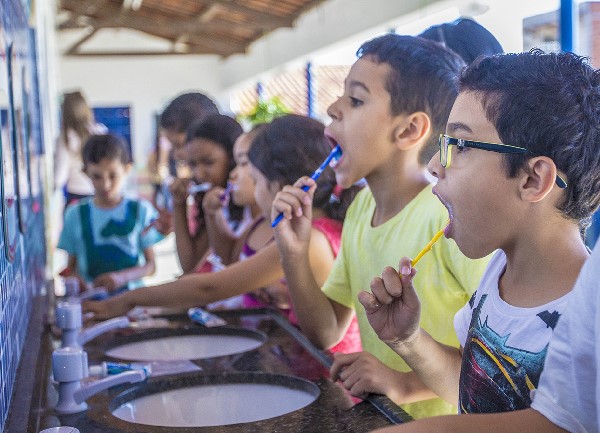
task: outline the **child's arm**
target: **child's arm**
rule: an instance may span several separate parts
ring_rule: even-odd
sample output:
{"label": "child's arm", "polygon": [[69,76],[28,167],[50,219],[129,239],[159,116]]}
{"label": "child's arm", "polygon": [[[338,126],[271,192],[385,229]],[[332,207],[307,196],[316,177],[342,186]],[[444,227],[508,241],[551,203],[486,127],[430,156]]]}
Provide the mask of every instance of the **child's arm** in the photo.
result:
{"label": "child's arm", "polygon": [[387,344],[404,359],[407,364],[416,372],[427,387],[453,405],[458,402],[459,379],[461,364],[461,350],[444,345],[436,341],[419,326],[420,312],[420,303],[413,286],[413,279],[416,274],[409,258],[403,257],[400,262],[401,275],[390,267],[384,269],[381,278],[374,278],[371,284],[372,293],[363,291],[359,295],[359,300],[365,308],[369,322],[379,338]]}
{"label": "child's arm", "polygon": [[279,260],[279,253],[276,246],[272,244],[262,249],[247,260],[235,263],[219,272],[185,275],[175,281],[157,286],[140,288],[109,299],[105,301],[84,303],[84,310],[95,312],[95,318],[102,320],[124,314],[137,305],[142,306],[188,307],[200,306],[223,299],[255,290],[271,283],[283,277],[283,272]]}
{"label": "child's arm", "polygon": [[531,408],[517,411],[491,414],[461,415],[443,416],[414,421],[404,424],[381,429],[375,432],[379,433],[483,433],[519,433],[523,432],[534,433],[567,433],[567,431],[555,425],[542,415]]}
{"label": "child's arm", "polygon": [[201,231],[194,236],[191,235],[189,231],[187,212],[187,203],[189,179],[175,179],[170,188],[173,198],[174,207],[173,212],[174,228],[176,239],[176,246],[179,259],[182,269],[186,273],[192,271],[200,259],[205,254],[209,247],[207,234],[205,230]]}
{"label": "child's arm", "polygon": [[224,204],[221,199],[221,197],[225,191],[222,187],[214,187],[204,195],[202,204],[204,211],[207,236],[209,245],[216,255],[219,256],[226,265],[236,261],[232,254],[237,239],[229,229],[223,217],[223,208]]}
{"label": "child's arm", "polygon": [[[302,330],[312,343],[322,348],[332,347],[342,339],[351,321],[353,313],[351,309],[329,299],[321,290],[321,284],[316,280],[310,265],[318,260],[309,254],[316,239],[311,237],[312,217],[312,199],[317,184],[309,177],[303,177],[292,186],[287,186],[275,197],[271,216],[273,221],[281,212],[285,215],[275,229],[275,238],[280,251],[282,263],[296,315]],[[311,187],[305,192],[300,188],[305,185]]]}
{"label": "child's arm", "polygon": [[388,367],[367,351],[348,354],[334,353],[334,362],[330,371],[332,380],[339,379],[345,388],[349,390],[352,395],[363,399],[369,393],[384,394],[398,405],[420,401],[437,397],[433,392],[429,390],[414,372],[400,372]]}
{"label": "child's arm", "polygon": [[154,273],[156,268],[155,263],[155,255],[152,247],[148,247],[144,249],[144,255],[146,263],[144,265],[127,268],[122,270],[104,273],[95,278],[93,283],[95,287],[105,287],[110,293],[124,286],[131,281],[136,280]]}

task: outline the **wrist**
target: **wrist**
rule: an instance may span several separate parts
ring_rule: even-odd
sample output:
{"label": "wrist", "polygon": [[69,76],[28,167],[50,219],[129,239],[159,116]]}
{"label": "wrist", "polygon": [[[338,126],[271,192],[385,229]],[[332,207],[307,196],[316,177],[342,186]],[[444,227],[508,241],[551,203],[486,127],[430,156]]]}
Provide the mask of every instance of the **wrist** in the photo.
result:
{"label": "wrist", "polygon": [[389,347],[402,356],[404,354],[412,352],[415,347],[419,344],[419,340],[421,335],[421,328],[419,328],[409,336],[405,338],[399,338],[390,341],[386,341],[386,343]]}

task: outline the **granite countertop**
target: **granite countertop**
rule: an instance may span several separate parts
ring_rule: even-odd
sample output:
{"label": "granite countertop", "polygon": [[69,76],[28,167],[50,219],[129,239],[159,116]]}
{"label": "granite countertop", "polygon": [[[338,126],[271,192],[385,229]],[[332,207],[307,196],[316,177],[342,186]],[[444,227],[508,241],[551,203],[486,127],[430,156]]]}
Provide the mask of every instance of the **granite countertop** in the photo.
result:
{"label": "granite countertop", "polygon": [[[189,432],[196,431],[221,433],[298,431],[307,432],[364,432],[411,419],[404,412],[385,397],[373,396],[367,401],[353,400],[344,388],[330,380],[327,367],[330,361],[329,354],[319,351],[301,334],[273,309],[227,311],[218,314],[228,322],[226,328],[204,328],[193,323],[184,316],[169,316],[169,325],[159,329],[127,329],[107,333],[85,345],[90,365],[113,359],[105,355],[104,351],[108,348],[139,340],[175,335],[204,334],[208,332],[230,332],[242,328],[257,335],[264,335],[265,342],[258,348],[244,353],[192,361],[202,370],[152,378],[143,383],[118,386],[89,398],[87,411],[71,415],[57,415],[52,408],[57,400],[57,391],[49,384],[51,351],[58,344],[47,329],[42,331],[38,357],[34,360],[36,375],[25,381],[34,383],[25,429],[17,429],[25,420],[24,414],[15,414],[17,402],[25,399],[17,389],[5,431],[24,431],[36,433],[42,429],[61,425],[77,427],[83,433],[105,432],[110,433],[125,432],[138,433]],[[286,384],[296,378],[305,379],[317,385],[320,393],[315,401],[302,409],[267,420],[216,427],[161,427],[130,423],[116,418],[110,411],[130,399],[158,391],[211,383],[236,382]],[[27,368],[20,365],[17,381],[21,380]]]}

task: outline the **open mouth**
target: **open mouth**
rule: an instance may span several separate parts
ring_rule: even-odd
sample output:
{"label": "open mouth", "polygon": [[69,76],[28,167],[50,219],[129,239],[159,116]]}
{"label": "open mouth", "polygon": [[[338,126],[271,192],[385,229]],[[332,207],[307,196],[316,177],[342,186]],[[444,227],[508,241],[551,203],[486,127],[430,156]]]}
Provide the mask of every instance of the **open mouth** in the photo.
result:
{"label": "open mouth", "polygon": [[[342,148],[341,147],[338,142],[330,132],[326,129],[324,134],[326,138],[329,142],[331,149],[333,149],[339,146],[340,150]],[[330,167],[335,170],[335,168],[339,165],[340,161],[343,157],[343,151],[342,149],[342,154],[333,158],[329,164]]]}
{"label": "open mouth", "polygon": [[453,223],[454,219],[452,207],[443,197],[436,192],[434,187],[433,194],[437,197],[447,210],[448,212],[448,223],[445,228],[444,231],[444,236],[449,237]]}

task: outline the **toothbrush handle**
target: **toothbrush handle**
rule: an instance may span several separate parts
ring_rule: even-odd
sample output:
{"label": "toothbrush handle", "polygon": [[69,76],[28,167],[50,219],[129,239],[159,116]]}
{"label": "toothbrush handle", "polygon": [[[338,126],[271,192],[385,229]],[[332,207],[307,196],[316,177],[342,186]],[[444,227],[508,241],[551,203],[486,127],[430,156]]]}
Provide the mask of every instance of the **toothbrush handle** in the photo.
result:
{"label": "toothbrush handle", "polygon": [[[277,226],[279,222],[283,219],[283,213],[280,213],[271,224],[272,229],[273,228]],[[305,185],[301,187],[301,189],[306,192],[309,188],[309,186]]]}

